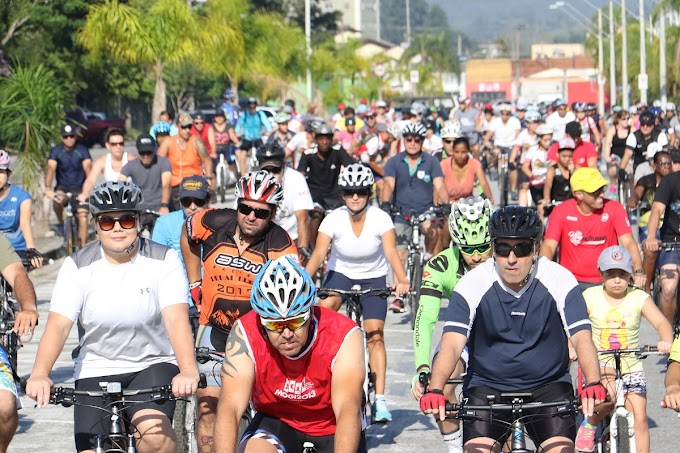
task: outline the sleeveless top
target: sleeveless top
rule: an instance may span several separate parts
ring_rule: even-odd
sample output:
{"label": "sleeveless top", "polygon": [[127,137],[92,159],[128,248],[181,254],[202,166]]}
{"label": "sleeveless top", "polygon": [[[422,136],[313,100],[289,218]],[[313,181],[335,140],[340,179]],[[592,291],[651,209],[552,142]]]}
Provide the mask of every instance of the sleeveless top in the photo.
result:
{"label": "sleeveless top", "polygon": [[311,436],[325,436],[335,434],[336,426],[335,416],[331,403],[332,378],[336,355],[350,333],[359,328],[352,320],[327,308],[316,306],[313,309],[313,320],[315,324],[309,332],[313,337],[309,345],[297,357],[289,358],[280,354],[271,344],[256,312],[252,311],[239,319],[248,347],[248,352],[255,365],[255,374],[251,397],[255,410],[280,420],[294,429]]}
{"label": "sleeveless top", "polygon": [[569,178],[565,178],[560,169],[556,165],[555,169],[555,173],[551,189],[551,200],[560,202],[565,201],[572,197],[570,185]]}
{"label": "sleeveless top", "polygon": [[630,132],[630,128],[627,127],[628,133],[625,138],[620,138],[618,134],[618,128],[613,136],[611,146],[611,154],[616,155],[620,158],[624,158],[623,157],[626,147],[626,141],[628,136]]}
{"label": "sleeveless top", "polygon": [[[112,166],[112,157],[111,153],[107,153],[106,157],[104,169],[104,177],[107,182],[113,181],[117,181],[121,171],[116,172]],[[121,169],[128,163],[128,152],[123,153]]]}
{"label": "sleeveless top", "polygon": [[229,124],[225,123],[223,131],[219,131],[216,125],[214,125],[215,142],[218,149],[219,150],[226,148],[230,141],[229,130]]}
{"label": "sleeveless top", "polygon": [[192,136],[186,143],[185,149],[180,149],[179,143],[180,139],[178,136],[173,136],[167,156],[170,161],[172,169],[171,186],[178,186],[184,177],[203,174],[201,157],[195,145],[197,138]]}
{"label": "sleeveless top", "polygon": [[444,180],[449,197],[450,202],[458,201],[458,200],[472,195],[475,181],[475,175],[478,169],[481,168],[481,163],[477,160],[471,157],[468,160],[467,168],[465,178],[462,182],[458,180],[452,169],[452,162],[453,158],[451,157],[442,160],[441,165],[442,171],[444,175]]}

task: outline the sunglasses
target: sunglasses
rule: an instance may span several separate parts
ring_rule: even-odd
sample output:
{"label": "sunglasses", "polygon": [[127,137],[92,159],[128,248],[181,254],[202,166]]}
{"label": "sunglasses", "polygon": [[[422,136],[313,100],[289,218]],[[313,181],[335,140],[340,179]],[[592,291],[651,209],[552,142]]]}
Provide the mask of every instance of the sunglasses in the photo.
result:
{"label": "sunglasses", "polygon": [[341,194],[345,197],[352,198],[355,194],[359,197],[366,197],[370,194],[368,190],[343,190]]}
{"label": "sunglasses", "polygon": [[641,121],[640,125],[641,127],[645,126],[646,127],[653,127],[654,125],[654,123],[642,123]]}
{"label": "sunglasses", "polygon": [[453,144],[454,142],[454,140],[452,139],[445,139],[442,141],[446,144]]}
{"label": "sunglasses", "polygon": [[487,243],[486,244],[482,244],[474,246],[459,246],[459,250],[465,255],[471,256],[477,253],[483,255],[489,251],[491,247],[491,244]]}
{"label": "sunglasses", "polygon": [[200,121],[198,122],[197,122],[192,123],[196,126],[205,124],[205,122],[204,121]]}
{"label": "sunglasses", "polygon": [[63,135],[62,138],[65,139],[71,139],[75,138],[75,135]]}
{"label": "sunglasses", "polygon": [[238,207],[238,211],[245,216],[248,216],[253,211],[256,218],[261,220],[269,218],[271,214],[271,210],[267,209],[258,208],[254,208],[248,205],[241,203],[239,203]]}
{"label": "sunglasses", "polygon": [[422,138],[418,136],[407,136],[406,138],[405,136],[405,141],[411,143],[420,143],[422,142]]}
{"label": "sunglasses", "polygon": [[104,231],[108,231],[112,230],[115,226],[116,222],[124,229],[128,230],[136,227],[137,219],[136,215],[130,214],[125,214],[120,217],[116,218],[104,215],[97,217],[97,222],[100,229]]}
{"label": "sunglasses", "polygon": [[154,153],[151,151],[146,151],[142,152],[138,152],[139,156],[142,157],[147,156],[152,156]]}
{"label": "sunglasses", "polygon": [[310,317],[310,311],[307,312],[299,316],[290,318],[273,320],[262,318],[259,319],[263,327],[268,330],[274,332],[281,334],[286,328],[292,332],[293,332],[302,328]]}
{"label": "sunglasses", "polygon": [[191,125],[188,125],[184,126],[180,126],[180,129],[189,129],[193,126]]}
{"label": "sunglasses", "polygon": [[281,172],[283,167],[281,166],[268,166],[265,168],[263,168],[261,169],[271,173],[277,174]]}
{"label": "sunglasses", "polygon": [[193,204],[194,204],[198,207],[202,207],[206,204],[206,200],[204,199],[189,197],[183,197],[185,198],[180,198],[180,202],[183,207],[188,208]]}
{"label": "sunglasses", "polygon": [[120,141],[122,142],[109,142],[109,145],[113,147],[118,146],[124,146],[124,141]]}
{"label": "sunglasses", "polygon": [[509,244],[501,242],[494,242],[494,248],[495,254],[501,257],[508,257],[512,251],[518,258],[530,256],[534,250],[534,243],[532,242],[520,243],[513,246]]}

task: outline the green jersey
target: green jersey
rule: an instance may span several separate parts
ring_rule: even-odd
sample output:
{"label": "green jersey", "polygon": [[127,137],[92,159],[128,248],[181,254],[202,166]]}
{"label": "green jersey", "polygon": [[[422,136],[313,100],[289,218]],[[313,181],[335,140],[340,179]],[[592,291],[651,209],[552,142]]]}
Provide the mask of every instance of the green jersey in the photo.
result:
{"label": "green jersey", "polygon": [[416,370],[423,365],[430,366],[432,336],[435,325],[439,317],[442,297],[450,299],[455,286],[465,272],[465,264],[457,247],[451,246],[430,259],[424,267],[420,293],[419,306],[416,316],[414,332],[414,350]]}

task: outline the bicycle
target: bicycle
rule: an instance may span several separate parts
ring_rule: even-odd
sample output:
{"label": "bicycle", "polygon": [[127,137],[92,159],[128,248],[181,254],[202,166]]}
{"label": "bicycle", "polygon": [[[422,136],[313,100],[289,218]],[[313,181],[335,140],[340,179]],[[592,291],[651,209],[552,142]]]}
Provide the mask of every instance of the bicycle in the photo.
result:
{"label": "bicycle", "polygon": [[[149,389],[131,390],[123,390],[120,382],[100,382],[101,391],[80,391],[69,387],[55,386],[50,390],[50,404],[59,405],[70,407],[74,405],[88,406],[78,400],[78,396],[85,396],[101,398],[108,403],[106,407],[98,408],[110,417],[110,426],[108,435],[97,435],[95,441],[95,453],[136,453],[136,443],[134,433],[137,429],[130,420],[125,419],[124,414],[125,409],[132,407],[137,404],[143,404],[151,402],[161,404],[167,401],[180,401],[184,399],[175,397],[172,392],[172,385],[157,386]],[[152,395],[146,401],[128,400],[128,396],[133,398],[141,395]],[[199,388],[206,388],[206,375],[200,374]]]}
{"label": "bicycle", "polygon": [[[653,279],[651,296],[653,301],[658,305],[660,300],[661,287],[660,283],[661,279],[661,272],[660,267],[656,264]],[[680,242],[660,242],[659,249],[657,253],[657,263],[660,252],[664,251],[669,252],[680,248]],[[676,290],[676,304],[680,304],[680,290]],[[676,335],[677,331],[678,324],[676,318]],[[680,311],[675,315],[680,317]]]}
{"label": "bicycle", "polygon": [[367,377],[364,384],[364,409],[369,412],[367,419],[372,425],[374,421],[373,405],[375,390],[374,376],[370,369],[369,351],[368,349],[367,336],[362,323],[363,310],[361,304],[361,297],[370,294],[375,294],[382,298],[387,299],[392,292],[392,288],[373,288],[363,289],[358,285],[354,285],[350,290],[346,290],[329,288],[318,288],[317,293],[318,299],[325,299],[333,294],[342,296],[346,306],[346,312],[348,317],[357,323],[364,333],[364,341],[365,357],[367,368]]}
{"label": "bicycle", "polygon": [[0,276],[1,281],[0,322],[0,347],[4,349],[8,357],[14,378],[17,383],[20,379],[17,373],[18,357],[17,352],[22,345],[17,334],[13,329],[18,309],[17,304],[11,294],[11,289],[5,279]]}
{"label": "bicycle", "polygon": [[414,329],[417,312],[419,307],[420,291],[424,261],[424,251],[420,244],[421,239],[420,224],[426,220],[434,220],[439,219],[445,221],[441,207],[431,207],[426,211],[419,215],[412,213],[404,214],[398,208],[391,211],[392,215],[401,216],[410,226],[412,230],[412,235],[407,245],[408,250],[406,272],[409,282],[411,290],[404,297],[404,305],[410,315],[410,325],[412,330]]}
{"label": "bicycle", "polygon": [[[578,413],[578,406],[574,399],[563,400],[552,402],[524,402],[525,399],[531,399],[533,395],[529,392],[507,392],[499,394],[501,398],[508,399],[510,403],[496,403],[493,395],[487,396],[489,404],[485,405],[470,405],[465,402],[457,403],[446,403],[445,411],[455,413],[454,417],[463,420],[473,421],[478,420],[488,420],[489,422],[502,424],[508,428],[510,448],[506,453],[536,453],[540,450],[536,445],[534,449],[527,448],[527,439],[531,439],[526,430],[525,421],[536,421],[542,414],[534,414],[520,415],[533,409],[553,407],[557,409],[546,417],[555,417],[570,416]],[[511,411],[513,415],[513,423],[493,417],[493,411]],[[488,415],[477,413],[479,412],[488,412]]]}
{"label": "bicycle", "polygon": [[[622,453],[629,453],[636,452],[633,414],[628,412],[625,406],[625,392],[623,379],[621,371],[621,355],[632,354],[640,358],[645,358],[650,355],[661,354],[655,346],[644,346],[636,349],[619,349],[603,351],[598,351],[598,356],[613,356],[615,375],[615,407],[612,413],[608,414],[601,422],[598,430],[601,434],[596,441],[597,452]],[[581,371],[579,368],[579,382],[584,382]]]}
{"label": "bicycle", "polygon": [[[80,243],[78,235],[78,223],[79,223],[74,211],[73,204],[78,202],[73,193],[67,191],[64,195],[67,201],[63,214],[63,227],[64,247],[67,255],[71,255],[80,249]],[[55,196],[54,199],[57,203],[62,203],[60,197]]]}
{"label": "bicycle", "polygon": [[[176,405],[173,418],[173,426],[177,439],[177,453],[195,453],[199,452],[196,431],[197,420],[196,416],[197,400],[197,395],[184,399],[178,399]],[[218,362],[214,367],[220,367],[224,359],[224,355],[214,350],[204,347],[195,348],[196,361],[202,364],[212,361]],[[238,438],[240,439],[252,420],[254,412],[250,406],[242,416],[239,426]]]}
{"label": "bicycle", "polygon": [[509,181],[509,157],[508,148],[502,147],[499,148],[500,152],[498,158],[498,175],[500,198],[500,207],[504,207],[508,205]]}
{"label": "bicycle", "polygon": [[219,152],[219,159],[216,165],[214,170],[216,179],[216,189],[215,187],[218,202],[223,203],[226,201],[226,197],[227,189],[231,180],[229,167],[227,163],[223,152]]}
{"label": "bicycle", "polygon": [[140,219],[141,226],[140,237],[146,239],[150,239],[152,235],[153,229],[157,218],[162,215],[158,212],[150,209],[146,209],[141,212]]}

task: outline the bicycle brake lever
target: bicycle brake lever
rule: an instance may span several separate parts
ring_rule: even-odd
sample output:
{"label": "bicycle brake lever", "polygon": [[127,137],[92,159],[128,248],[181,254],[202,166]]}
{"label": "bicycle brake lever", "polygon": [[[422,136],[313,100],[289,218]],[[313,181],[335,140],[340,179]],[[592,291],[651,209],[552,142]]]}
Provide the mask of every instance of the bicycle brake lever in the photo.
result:
{"label": "bicycle brake lever", "polygon": [[207,386],[207,379],[205,374],[204,373],[200,373],[199,376],[199,381],[198,388],[206,388]]}

